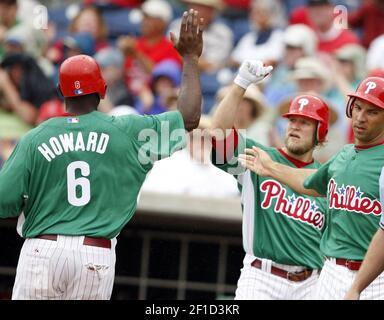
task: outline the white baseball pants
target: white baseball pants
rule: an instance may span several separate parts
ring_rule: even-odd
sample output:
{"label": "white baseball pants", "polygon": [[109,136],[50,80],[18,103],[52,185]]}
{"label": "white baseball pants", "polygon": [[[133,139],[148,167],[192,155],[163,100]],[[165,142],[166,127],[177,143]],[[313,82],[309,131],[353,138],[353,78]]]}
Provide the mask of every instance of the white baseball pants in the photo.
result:
{"label": "white baseball pants", "polygon": [[56,241],[35,238],[25,240],[20,254],[13,291],[12,299],[17,300],[27,300],[31,299],[36,300],[44,299],[67,300],[73,300],[110,299],[113,287],[115,267],[115,253],[116,239],[111,240],[111,249],[86,245],[83,245],[84,236],[59,236]]}
{"label": "white baseball pants", "polygon": [[257,258],[252,255],[246,254],[244,259],[240,277],[238,281],[237,288],[235,296],[235,300],[307,300],[312,299],[318,276],[317,270],[314,270],[312,275],[307,279],[301,282],[294,282],[275,275],[269,272],[272,265],[290,272],[296,272],[301,271],[303,267],[292,266],[277,264],[269,260],[258,258],[263,261],[262,269],[258,269],[250,265]]}
{"label": "white baseball pants", "polygon": [[[315,299],[324,300],[343,300],[346,293],[352,284],[358,271],[353,271],[344,266],[335,264],[334,258],[330,260],[326,260],[318,281],[315,292]],[[378,277],[359,295],[361,300],[384,300],[384,272]]]}

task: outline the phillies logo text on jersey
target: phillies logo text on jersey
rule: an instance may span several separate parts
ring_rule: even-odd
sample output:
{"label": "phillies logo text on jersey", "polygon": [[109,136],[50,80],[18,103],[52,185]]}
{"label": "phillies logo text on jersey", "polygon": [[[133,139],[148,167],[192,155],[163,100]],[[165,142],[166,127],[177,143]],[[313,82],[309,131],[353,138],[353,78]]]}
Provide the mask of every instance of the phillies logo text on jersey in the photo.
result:
{"label": "phillies logo text on jersey", "polygon": [[274,211],[282,214],[289,218],[305,223],[319,230],[323,228],[325,220],[325,216],[322,212],[318,211],[319,207],[317,206],[316,201],[300,196],[295,195],[294,193],[290,196],[286,197],[287,190],[278,182],[274,180],[265,180],[260,186],[260,190],[266,194],[260,206],[264,209],[268,209],[272,204],[272,199],[276,200]]}
{"label": "phillies logo text on jersey", "polygon": [[367,197],[363,197],[364,193],[360,189],[360,187],[356,188],[356,186],[350,186],[350,185],[338,187],[337,183],[332,178],[328,184],[329,204],[329,209],[339,209],[351,212],[356,212],[361,213],[367,215],[369,214],[380,215],[382,211],[381,205],[378,200],[373,200]]}

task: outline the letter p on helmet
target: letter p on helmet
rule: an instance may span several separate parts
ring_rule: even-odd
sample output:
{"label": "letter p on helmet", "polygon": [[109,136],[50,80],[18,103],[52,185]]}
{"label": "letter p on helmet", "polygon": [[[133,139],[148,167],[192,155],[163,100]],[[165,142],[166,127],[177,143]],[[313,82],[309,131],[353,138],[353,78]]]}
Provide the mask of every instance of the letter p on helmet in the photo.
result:
{"label": "letter p on helmet", "polygon": [[302,111],[304,107],[305,106],[309,104],[309,100],[305,98],[302,98],[298,100],[299,105],[300,103],[299,111]]}
{"label": "letter p on helmet", "polygon": [[376,88],[376,86],[377,86],[375,82],[371,81],[368,81],[366,84],[367,88],[364,93],[367,94],[369,94],[369,91]]}

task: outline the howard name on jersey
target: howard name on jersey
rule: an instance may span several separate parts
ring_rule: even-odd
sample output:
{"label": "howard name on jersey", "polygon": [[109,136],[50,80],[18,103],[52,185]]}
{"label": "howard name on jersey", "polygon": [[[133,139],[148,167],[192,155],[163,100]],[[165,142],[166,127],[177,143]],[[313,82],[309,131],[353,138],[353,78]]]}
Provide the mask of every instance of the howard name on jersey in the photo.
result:
{"label": "howard name on jersey", "polygon": [[43,143],[38,146],[38,150],[44,157],[50,163],[56,156],[60,156],[61,154],[70,152],[75,151],[80,151],[95,152],[101,154],[105,153],[108,146],[109,139],[109,135],[105,133],[90,132],[87,138],[83,136],[82,132],[72,132],[68,133],[64,133],[57,136],[52,137],[48,139],[47,143]]}

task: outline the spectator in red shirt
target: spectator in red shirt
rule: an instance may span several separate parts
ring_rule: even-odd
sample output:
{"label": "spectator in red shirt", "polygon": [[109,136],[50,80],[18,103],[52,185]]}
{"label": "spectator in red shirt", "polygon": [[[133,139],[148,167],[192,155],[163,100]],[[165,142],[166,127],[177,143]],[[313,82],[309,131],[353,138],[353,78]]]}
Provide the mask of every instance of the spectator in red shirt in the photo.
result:
{"label": "spectator in red shirt", "polygon": [[331,53],[347,44],[359,43],[357,36],[351,31],[347,29],[344,29],[334,24],[335,19],[334,8],[331,0],[308,0],[308,6],[299,8],[293,11],[289,21],[291,24],[302,23],[306,24],[313,28],[317,34],[319,42],[318,46],[318,50],[328,53]]}
{"label": "spectator in red shirt", "polygon": [[137,94],[143,87],[149,83],[152,70],[154,65],[164,60],[169,59],[173,60],[181,65],[181,58],[165,35],[168,23],[172,20],[172,7],[164,0],[150,0],[145,2],[142,6],[143,19],[141,23],[141,37],[137,38],[130,36],[120,37],[116,43],[125,56],[125,74],[128,87],[133,93]]}
{"label": "spectator in red shirt", "polygon": [[351,27],[361,27],[363,32],[361,41],[364,46],[368,48],[371,42],[377,37],[384,33],[384,0],[367,0],[363,2],[360,8],[353,12],[348,16],[348,21]]}

